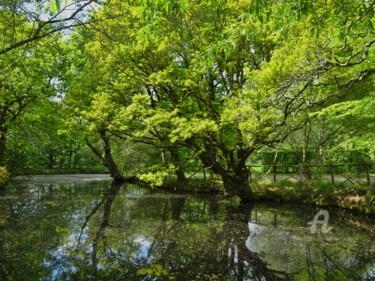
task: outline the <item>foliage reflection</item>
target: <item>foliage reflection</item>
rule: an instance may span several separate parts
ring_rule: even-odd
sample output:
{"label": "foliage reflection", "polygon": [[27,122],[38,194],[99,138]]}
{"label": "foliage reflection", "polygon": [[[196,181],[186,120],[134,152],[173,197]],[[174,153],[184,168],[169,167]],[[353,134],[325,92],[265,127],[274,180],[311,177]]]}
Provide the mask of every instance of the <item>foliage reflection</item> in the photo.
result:
{"label": "foliage reflection", "polygon": [[9,191],[0,198],[1,219],[0,224],[0,280],[199,280],[327,280],[373,280],[375,268],[374,228],[372,221],[330,210],[331,218],[330,225],[333,229],[332,233],[311,235],[307,222],[312,219],[316,210],[274,207],[257,205],[235,205],[229,202],[222,202],[215,199],[147,192],[137,187],[103,183],[78,186],[48,186]]}

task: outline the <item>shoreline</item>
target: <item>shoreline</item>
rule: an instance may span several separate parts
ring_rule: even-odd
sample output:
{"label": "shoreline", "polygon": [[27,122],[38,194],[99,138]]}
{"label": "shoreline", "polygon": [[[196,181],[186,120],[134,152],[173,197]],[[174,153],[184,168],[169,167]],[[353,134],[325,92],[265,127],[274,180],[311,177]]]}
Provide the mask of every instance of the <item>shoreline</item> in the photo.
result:
{"label": "shoreline", "polygon": [[[295,184],[291,182],[282,181],[273,183],[252,183],[251,186],[254,198],[254,202],[265,202],[281,204],[293,204],[322,207],[330,207],[344,209],[364,214],[375,217],[375,186],[353,185],[338,185],[334,188],[328,183]],[[214,184],[199,180],[194,180],[179,185],[174,182],[167,183],[154,189],[164,191],[174,194],[221,195],[228,199],[219,181]],[[57,175],[31,175],[19,176],[12,178],[13,181],[26,180],[34,182],[38,184],[45,183],[70,184],[76,182],[86,182],[112,180],[109,174],[61,174]],[[235,200],[239,200],[239,198],[231,198]],[[134,181],[133,184],[138,185]]]}

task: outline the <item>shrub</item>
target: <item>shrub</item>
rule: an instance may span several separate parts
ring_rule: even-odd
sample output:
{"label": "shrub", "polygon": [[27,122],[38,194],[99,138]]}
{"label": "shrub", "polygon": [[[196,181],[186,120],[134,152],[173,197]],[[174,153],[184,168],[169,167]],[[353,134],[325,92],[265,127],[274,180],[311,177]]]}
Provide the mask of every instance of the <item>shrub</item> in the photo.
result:
{"label": "shrub", "polygon": [[0,185],[4,184],[9,178],[10,174],[9,173],[5,167],[0,166]]}

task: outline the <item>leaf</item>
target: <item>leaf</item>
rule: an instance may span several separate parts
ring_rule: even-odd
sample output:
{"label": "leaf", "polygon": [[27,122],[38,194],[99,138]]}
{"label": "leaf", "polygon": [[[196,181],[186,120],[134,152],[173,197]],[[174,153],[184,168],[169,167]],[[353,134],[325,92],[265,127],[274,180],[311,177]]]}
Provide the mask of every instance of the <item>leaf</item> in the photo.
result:
{"label": "leaf", "polygon": [[51,10],[52,14],[56,14],[56,9],[57,11],[56,5],[56,1],[51,1]]}
{"label": "leaf", "polygon": [[51,11],[53,15],[54,13],[54,15],[58,13],[58,11],[59,13],[61,9],[61,5],[60,0],[55,0],[51,1]]}
{"label": "leaf", "polygon": [[60,12],[61,9],[60,0],[55,0],[58,13],[59,12]]}

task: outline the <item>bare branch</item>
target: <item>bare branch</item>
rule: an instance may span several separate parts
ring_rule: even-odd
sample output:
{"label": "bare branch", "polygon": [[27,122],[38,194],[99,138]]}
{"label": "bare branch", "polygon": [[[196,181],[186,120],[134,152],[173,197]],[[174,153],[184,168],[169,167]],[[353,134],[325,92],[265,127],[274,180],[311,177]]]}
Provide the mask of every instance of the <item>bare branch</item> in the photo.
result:
{"label": "bare branch", "polygon": [[[366,44],[364,50],[362,52],[356,52],[347,58],[345,62],[340,62],[338,58],[336,57],[334,58],[336,62],[336,63],[329,62],[331,63],[328,63],[334,65],[332,66],[343,67],[349,67],[360,64],[366,60],[367,59],[370,47],[375,43],[375,38],[372,39],[372,40],[367,43]],[[351,61],[360,54],[361,54],[361,58],[356,61]]]}

